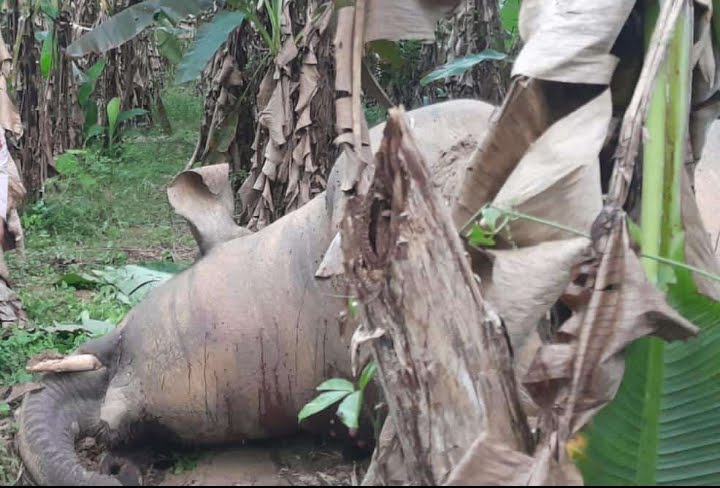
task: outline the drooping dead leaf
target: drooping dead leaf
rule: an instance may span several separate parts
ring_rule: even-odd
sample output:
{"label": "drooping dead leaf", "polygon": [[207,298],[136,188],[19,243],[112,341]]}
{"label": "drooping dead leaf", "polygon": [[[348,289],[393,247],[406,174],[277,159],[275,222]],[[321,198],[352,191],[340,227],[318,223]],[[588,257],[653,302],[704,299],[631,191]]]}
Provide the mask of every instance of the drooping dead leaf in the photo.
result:
{"label": "drooping dead leaf", "polygon": [[[503,319],[514,350],[516,373],[521,378],[541,343],[537,334],[539,323],[570,286],[573,268],[589,257],[591,240],[586,237],[576,237],[573,232],[589,235],[591,225],[602,207],[599,168],[599,154],[606,135],[611,114],[610,92],[606,91],[552,125],[535,141],[528,146],[527,151],[499,191],[493,203],[495,207],[522,212],[540,220],[532,221],[523,219],[511,220],[497,237],[499,248],[481,251],[489,258],[481,259],[479,252],[473,255],[474,268],[481,278],[481,290]],[[477,161],[480,165],[475,167],[482,173],[492,172],[495,159],[490,155]],[[521,393],[527,413],[535,413],[535,407],[521,387]],[[573,231],[558,228],[558,223]]]}
{"label": "drooping dead leaf", "polygon": [[576,467],[570,462],[557,462],[553,458],[551,441],[537,448],[534,457],[506,447],[481,437],[475,441],[461,461],[457,465],[444,485],[449,486],[583,486],[583,481]]}
{"label": "drooping dead leaf", "polygon": [[609,85],[618,59],[609,53],[612,48],[635,3],[635,0],[595,0],[591,2],[550,2],[543,0],[524,0],[521,5],[519,29],[524,45],[513,67],[513,76],[521,75],[539,79],[560,82]]}
{"label": "drooping dead leaf", "polygon": [[[698,330],[667,306],[663,297],[645,278],[636,256],[631,252],[624,217],[607,210],[595,221],[599,208],[599,173],[585,175],[591,186],[583,185],[582,171],[575,170],[561,193],[569,197],[550,199],[556,208],[524,212],[547,222],[511,222],[504,243],[520,245],[520,249],[507,251],[509,256],[526,246],[551,239],[567,239],[567,233],[559,229],[542,231],[540,226],[564,221],[558,210],[581,209],[568,227],[594,237],[596,259],[588,264],[585,256],[567,260],[561,274],[577,281],[560,294],[576,314],[560,329],[559,342],[541,346],[527,372],[525,385],[542,411],[540,430],[543,436],[534,459],[519,456],[516,470],[503,464],[513,457],[512,452],[489,467],[483,463],[493,454],[481,451],[467,454],[464,473],[456,473],[460,483],[486,483],[486,466],[492,477],[504,472],[507,481],[526,485],[580,482],[563,447],[573,433],[613,397],[621,381],[624,364],[620,353],[630,341],[653,333],[669,340],[690,337]],[[472,173],[467,176],[455,213],[456,222],[465,223],[487,202],[504,199],[511,207],[521,205],[523,189],[534,188],[544,199],[556,189],[552,184],[545,187],[535,182],[543,170],[527,171],[522,185],[512,184],[512,178],[522,174],[518,161],[551,135],[552,128],[595,104],[595,116],[585,120],[598,126],[577,125],[563,129],[563,136],[573,140],[587,165],[595,170],[610,120],[609,103],[602,106],[597,101],[607,97],[599,88],[569,83],[608,85],[616,62],[609,52],[634,2],[625,2],[621,19],[599,19],[604,25],[585,26],[580,36],[563,30],[598,7],[598,3],[580,5],[533,1],[523,3],[521,24],[527,45],[515,66],[517,77],[492,129],[471,162]],[[647,102],[646,91],[672,34],[672,19],[678,17],[679,3],[667,2],[661,15],[640,83],[641,93],[635,96],[622,126],[619,153],[625,165],[617,168],[611,201],[622,206],[627,189],[616,182],[628,184],[641,136],[642,119]],[[525,281],[511,276],[518,291],[506,284],[519,304],[525,291]],[[537,291],[548,285],[549,302],[562,286],[540,279]],[[552,151],[536,160],[547,169],[558,163]],[[553,53],[549,61],[532,50],[543,44]],[[532,464],[532,473],[519,480],[511,477]],[[586,206],[581,188],[590,189],[593,204]],[[596,72],[586,75],[586,66],[575,64],[580,59]],[[559,160],[574,157],[574,151],[565,151]],[[557,140],[550,146],[554,149],[570,142]],[[523,117],[518,117],[532,103],[536,107]],[[522,225],[536,225],[532,232],[522,230]],[[485,439],[479,438],[475,447],[484,448]],[[500,306],[499,311],[512,317],[512,312]],[[502,196],[503,192],[520,195],[516,198]],[[563,82],[552,84],[532,77]],[[474,263],[481,271],[488,263]],[[543,12],[554,12],[552,18],[545,18]],[[516,241],[513,225],[518,229]]]}
{"label": "drooping dead leaf", "polygon": [[[460,0],[447,0],[436,2],[425,0],[361,0],[338,7],[338,22],[334,44],[335,48],[336,70],[335,86],[336,94],[336,115],[338,134],[336,142],[344,151],[349,162],[345,178],[342,185],[342,191],[351,191],[362,179],[361,175],[372,158],[372,154],[368,149],[364,134],[367,124],[360,104],[363,81],[362,59],[365,43],[381,39],[394,41],[405,39],[428,40],[434,39],[437,21],[458,6]],[[370,83],[372,89],[377,89],[372,82],[372,76],[368,77],[366,72],[365,77],[366,83]]]}
{"label": "drooping dead leaf", "polygon": [[250,231],[237,225],[233,218],[233,199],[228,174],[228,164],[220,164],[182,172],[168,185],[167,192],[169,201],[175,212],[187,220],[202,255],[206,254],[216,245],[241,236],[250,234]]}
{"label": "drooping dead leaf", "polygon": [[520,353],[533,330],[537,328],[538,323],[566,290],[571,280],[571,270],[589,252],[590,240],[583,238],[573,238],[510,250],[485,250],[492,262],[480,268],[481,288],[483,295],[496,309],[503,319],[516,354]]}
{"label": "drooping dead leaf", "polygon": [[382,39],[394,41],[405,40],[414,40],[431,41],[435,39],[436,22],[449,13],[461,2],[457,0],[368,0],[366,25],[364,37],[366,42]]}
{"label": "drooping dead leaf", "polygon": [[647,281],[638,259],[629,247],[629,238],[624,214],[619,214],[612,224],[612,230],[606,242],[600,244],[600,254],[595,276],[587,286],[593,290],[586,305],[561,327],[558,336],[561,344],[547,346],[539,351],[534,364],[529,367],[524,383],[539,405],[564,405],[564,411],[559,438],[563,443],[574,434],[601,408],[613,398],[622,381],[624,362],[621,353],[629,343],[639,338],[652,335],[668,341],[688,339],[699,332],[698,328],[683,318],[668,305],[662,293]]}
{"label": "drooping dead leaf", "polygon": [[348,95],[352,92],[352,54],[353,32],[354,9],[346,7],[337,9],[337,25],[333,44],[335,51],[336,68],[335,87],[336,92]]}
{"label": "drooping dead leaf", "polygon": [[540,83],[534,80],[518,79],[513,82],[503,105],[493,119],[488,134],[476,151],[472,158],[457,202],[453,213],[455,221],[461,226],[472,217],[476,211],[492,199],[518,163],[531,143],[535,141],[550,124],[548,111]]}
{"label": "drooping dead leaf", "polygon": [[[331,107],[320,106],[331,91],[324,88],[318,66],[321,57],[326,56],[325,47],[332,9],[317,2],[310,2],[302,32],[297,36],[293,34],[288,3],[285,3],[282,19],[283,46],[274,61],[273,69],[264,76],[257,96],[258,122],[251,161],[250,173],[239,191],[242,220],[252,229],[260,228],[270,223],[276,217],[300,207],[324,189],[332,154],[321,154],[318,150],[330,129],[320,126],[326,121],[316,119]],[[299,57],[302,61],[296,77],[293,65]]]}
{"label": "drooping dead leaf", "polygon": [[[465,163],[475,150],[487,131],[488,122],[496,108],[490,104],[476,100],[453,100],[419,108],[405,114],[408,125],[414,130],[420,150],[432,171],[434,185],[440,189],[441,195],[447,204],[452,208],[458,196],[458,188],[465,175]],[[350,180],[349,176],[354,166],[347,153],[343,153],[338,158],[329,177],[330,184],[328,197],[333,214],[333,229],[339,228],[339,223],[344,215],[345,202],[348,197],[343,191],[338,191],[346,188],[345,184]],[[368,135],[371,151],[378,151],[386,123],[382,123],[372,128]]]}
{"label": "drooping dead leaf", "polygon": [[[605,90],[602,94],[552,125],[533,143],[497,194],[492,204],[496,207],[516,211],[554,223],[588,235],[592,224],[602,207],[602,197],[600,181],[599,155],[607,134],[612,112],[610,90]],[[554,226],[523,219],[510,221],[502,235],[508,243],[522,247],[537,243],[570,238],[573,234]]]}
{"label": "drooping dead leaf", "polygon": [[[697,201],[690,186],[688,173],[683,170],[681,186],[681,215],[685,233],[684,246],[685,260],[690,265],[720,277],[720,265],[713,249],[712,244],[701,217]],[[694,272],[693,277],[699,291],[715,300],[720,300],[720,283]]]}

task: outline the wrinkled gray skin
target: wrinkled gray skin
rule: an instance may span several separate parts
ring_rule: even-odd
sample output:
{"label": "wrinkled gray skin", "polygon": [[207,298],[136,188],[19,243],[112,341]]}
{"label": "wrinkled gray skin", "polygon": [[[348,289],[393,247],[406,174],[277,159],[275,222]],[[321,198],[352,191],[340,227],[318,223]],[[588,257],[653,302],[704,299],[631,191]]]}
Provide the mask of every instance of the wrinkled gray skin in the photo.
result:
{"label": "wrinkled gray skin", "polygon": [[[109,336],[86,343],[78,352],[96,354],[106,367],[93,372],[46,375],[43,390],[28,395],[23,403],[17,440],[21,456],[31,477],[40,485],[118,485],[119,479],[84,470],[73,447],[77,438],[98,434],[109,440],[126,440],[153,427],[163,441],[208,445],[292,434],[298,430],[297,411],[315,395],[314,387],[330,376],[351,376],[349,345],[352,332],[337,322],[345,307],[347,291],[340,276],[324,279],[315,278],[315,272],[338,228],[346,197],[338,187],[345,161],[341,157],[331,175],[327,192],[257,233],[219,244],[190,268],[158,288],[130,312],[121,325]],[[453,196],[461,171],[457,171],[485,130],[492,107],[482,102],[463,100],[426,107],[408,113],[419,144],[444,195]],[[461,140],[466,142],[455,158],[438,156]],[[371,130],[372,148],[377,149],[383,127]],[[308,423],[310,431],[323,427]]]}

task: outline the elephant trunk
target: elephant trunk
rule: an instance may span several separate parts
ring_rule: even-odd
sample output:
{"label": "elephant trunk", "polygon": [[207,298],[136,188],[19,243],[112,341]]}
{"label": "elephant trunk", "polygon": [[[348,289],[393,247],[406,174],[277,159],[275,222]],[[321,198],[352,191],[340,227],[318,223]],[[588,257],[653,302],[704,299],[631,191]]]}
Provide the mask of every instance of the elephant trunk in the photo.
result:
{"label": "elephant trunk", "polygon": [[19,432],[16,439],[20,454],[28,473],[38,485],[79,486],[120,486],[121,484],[116,478],[91,472],[83,467],[75,450],[75,441],[80,437],[97,435],[101,430],[100,409],[108,383],[108,373],[106,368],[96,371],[47,375],[44,380],[44,389],[28,394],[24,400],[21,411]]}

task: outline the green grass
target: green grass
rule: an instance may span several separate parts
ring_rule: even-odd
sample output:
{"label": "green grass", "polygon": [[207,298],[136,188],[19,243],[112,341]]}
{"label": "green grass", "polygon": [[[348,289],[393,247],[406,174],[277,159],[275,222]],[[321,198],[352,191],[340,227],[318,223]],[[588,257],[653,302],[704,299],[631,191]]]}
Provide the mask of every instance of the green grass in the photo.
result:
{"label": "green grass", "polygon": [[13,286],[22,299],[30,322],[24,330],[0,331],[0,386],[30,380],[23,367],[30,356],[44,350],[68,352],[87,339],[83,333],[50,333],[42,328],[57,323],[76,323],[81,313],[86,310],[92,319],[118,322],[130,308],[116,300],[110,287],[86,290],[77,290],[59,281],[68,272],[88,272],[109,265],[163,261],[188,262],[194,257],[195,245],[185,223],[170,211],[164,187],[183,167],[193,152],[202,111],[202,100],[185,89],[173,89],[162,95],[173,129],[172,135],[165,135],[160,128],[141,127],[128,130],[112,155],[94,148],[59,156],[56,163],[62,175],[47,182],[41,199],[27,204],[21,215],[26,237],[26,250],[24,259],[13,251],[6,254]]}

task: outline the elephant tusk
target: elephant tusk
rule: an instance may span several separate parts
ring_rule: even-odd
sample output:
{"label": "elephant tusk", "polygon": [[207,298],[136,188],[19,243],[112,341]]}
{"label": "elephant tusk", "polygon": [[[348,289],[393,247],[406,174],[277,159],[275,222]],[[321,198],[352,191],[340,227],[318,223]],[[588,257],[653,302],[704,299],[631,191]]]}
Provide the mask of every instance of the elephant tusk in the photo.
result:
{"label": "elephant tusk", "polygon": [[36,363],[27,365],[26,370],[34,373],[41,372],[53,372],[57,373],[64,372],[76,372],[91,371],[99,369],[104,366],[96,356],[89,354],[82,354],[78,355],[73,355],[58,359],[46,359]]}

